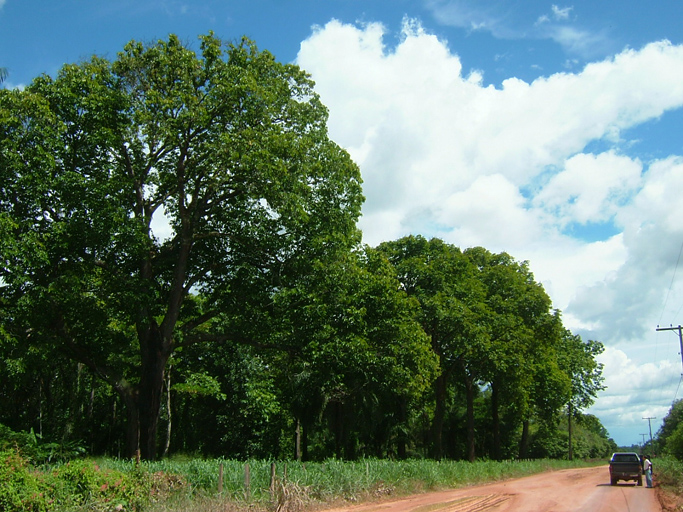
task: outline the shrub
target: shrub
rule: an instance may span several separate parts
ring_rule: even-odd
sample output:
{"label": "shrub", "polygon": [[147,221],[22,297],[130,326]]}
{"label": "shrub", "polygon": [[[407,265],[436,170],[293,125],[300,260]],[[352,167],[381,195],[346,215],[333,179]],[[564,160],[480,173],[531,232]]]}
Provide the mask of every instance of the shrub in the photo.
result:
{"label": "shrub", "polygon": [[18,449],[0,451],[0,509],[6,512],[23,511],[32,511],[39,512],[48,511],[52,502],[49,495],[49,487],[34,472],[30,471],[28,461],[19,454]]}
{"label": "shrub", "polygon": [[55,476],[64,483],[77,505],[88,505],[91,510],[97,505],[99,510],[118,510],[137,511],[142,510],[151,498],[151,484],[152,480],[146,472],[139,470],[128,473],[110,469],[102,469],[92,461],[86,460],[70,461],[55,471]]}
{"label": "shrub", "polygon": [[36,464],[65,461],[75,457],[80,456],[85,452],[84,448],[77,443],[47,443],[42,441],[40,436],[35,434],[32,429],[30,432],[16,432],[4,425],[0,423],[0,450],[18,449],[22,455],[31,461]]}

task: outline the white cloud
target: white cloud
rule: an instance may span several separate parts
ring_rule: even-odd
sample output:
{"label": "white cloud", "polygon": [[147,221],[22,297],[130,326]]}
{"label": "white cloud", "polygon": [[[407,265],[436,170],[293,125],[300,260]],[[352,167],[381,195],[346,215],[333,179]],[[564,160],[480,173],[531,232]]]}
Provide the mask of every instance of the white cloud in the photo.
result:
{"label": "white cloud", "polygon": [[601,53],[601,48],[608,44],[606,35],[601,32],[592,32],[578,27],[563,25],[551,25],[546,27],[539,33],[539,37],[551,39],[558,43],[567,53],[584,57],[589,58]]}
{"label": "white cloud", "polygon": [[429,0],[425,3],[432,11],[435,18],[442,24],[458,27],[475,31],[488,31],[496,37],[507,38],[521,37],[519,30],[505,22],[506,14],[510,8],[498,0],[487,0],[474,3],[462,0]]}
{"label": "white cloud", "polygon": [[549,182],[534,198],[534,204],[555,215],[559,224],[564,225],[574,222],[585,224],[589,222],[602,222],[610,220],[640,185],[641,163],[628,157],[617,155],[613,150],[599,155],[587,154],[577,154],[566,160],[564,169],[552,177]]}
{"label": "white cloud", "polygon": [[[651,331],[658,319],[683,237],[683,203],[678,196],[683,188],[683,156],[648,163],[629,153],[624,131],[683,106],[683,48],[664,41],[650,44],[639,50],[628,49],[608,59],[590,64],[578,73],[557,74],[528,83],[511,76],[498,88],[483,85],[481,73],[464,71],[459,57],[442,41],[413,22],[405,22],[401,40],[393,49],[384,44],[385,29],[380,23],[355,26],[333,21],[315,30],[301,45],[297,63],[312,74],[323,102],[329,107],[331,137],[348,149],[361,168],[367,200],[360,225],[366,242],[372,245],[411,233],[440,237],[462,248],[479,244],[493,251],[507,251],[519,260],[529,260],[536,277],[548,289],[555,306],[563,309],[566,326],[631,354],[644,332]],[[571,227],[598,223],[609,228],[603,236],[587,240],[571,236]],[[598,153],[587,152],[586,147],[597,140],[605,149]],[[674,285],[674,296],[683,300],[683,283]]]}
{"label": "white cloud", "polygon": [[[614,432],[639,430],[640,433],[647,433],[649,438],[649,422],[644,418],[653,418],[652,427],[654,436],[669,410],[680,381],[680,362],[665,359],[643,363],[629,358],[626,353],[618,349],[607,347],[605,352],[597,359],[603,364],[606,390],[600,392],[599,399],[588,411],[600,418],[602,423],[613,425]],[[637,441],[629,437],[629,441],[624,440],[623,444]]]}
{"label": "white cloud", "polygon": [[561,8],[556,5],[552,5],[551,10],[552,8],[553,15],[556,20],[564,20],[568,19],[570,14],[574,7],[567,7]]}

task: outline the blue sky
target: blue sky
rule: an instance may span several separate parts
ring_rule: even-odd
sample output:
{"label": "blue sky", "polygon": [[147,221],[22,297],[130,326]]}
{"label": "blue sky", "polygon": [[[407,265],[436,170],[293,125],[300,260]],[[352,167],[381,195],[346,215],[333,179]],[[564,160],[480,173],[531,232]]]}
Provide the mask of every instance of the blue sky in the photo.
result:
{"label": "blue sky", "polygon": [[0,0],[0,65],[10,71],[5,87],[22,87],[41,73],[55,74],[62,65],[97,54],[113,58],[131,38],[148,42],[174,33],[197,47],[197,36],[211,30],[227,41],[246,35],[281,61],[294,62],[310,72],[329,111],[331,137],[348,150],[362,170],[366,200],[360,227],[370,245],[412,233],[439,237],[463,248],[479,245],[529,261],[537,280],[543,283],[568,327],[585,338],[601,340],[607,348],[601,357],[608,387],[591,408],[619,444],[641,443],[650,416],[655,432],[674,399],[681,398],[681,358],[675,333],[655,331],[656,326],[683,323],[683,268],[679,268],[683,234],[683,1],[596,1],[388,0],[223,1],[213,0],[64,0]]}

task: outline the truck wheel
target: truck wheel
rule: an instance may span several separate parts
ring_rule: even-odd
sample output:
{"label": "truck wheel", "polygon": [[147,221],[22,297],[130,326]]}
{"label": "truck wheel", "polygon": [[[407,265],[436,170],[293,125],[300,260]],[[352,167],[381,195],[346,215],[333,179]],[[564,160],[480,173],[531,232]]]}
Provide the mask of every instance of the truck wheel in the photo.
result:
{"label": "truck wheel", "polygon": [[617,484],[617,479],[613,478],[611,480],[611,485],[613,486]]}

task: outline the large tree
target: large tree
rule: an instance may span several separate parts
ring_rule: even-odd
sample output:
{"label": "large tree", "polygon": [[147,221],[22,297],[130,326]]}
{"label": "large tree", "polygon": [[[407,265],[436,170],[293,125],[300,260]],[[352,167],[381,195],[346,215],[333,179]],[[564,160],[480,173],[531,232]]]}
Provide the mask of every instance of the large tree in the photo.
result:
{"label": "large tree", "polygon": [[475,265],[456,247],[436,238],[428,240],[420,236],[408,236],[396,241],[386,242],[378,247],[395,267],[399,279],[406,292],[417,299],[421,306],[419,318],[424,330],[430,338],[432,349],[438,358],[441,371],[433,386],[435,404],[431,435],[433,456],[438,459],[442,458],[444,441],[443,434],[447,411],[447,400],[449,391],[457,380],[465,387],[466,402],[467,456],[470,461],[475,459],[474,399],[484,372],[485,355],[489,348],[489,337],[485,327],[488,316],[485,303],[485,287],[478,277]]}
{"label": "large tree", "polygon": [[[409,408],[429,388],[437,370],[437,364],[428,339],[417,320],[418,303],[402,290],[393,268],[380,252],[366,247],[319,269],[301,281],[298,287],[276,297],[276,305],[290,320],[279,333],[282,347],[287,346],[286,359],[276,365],[283,373],[283,386],[294,415],[306,435],[311,434],[317,418],[326,418],[330,429],[319,428],[318,436],[330,435],[337,457],[356,458],[360,451],[380,457],[389,454],[405,457],[407,445],[406,433]],[[302,440],[302,457],[306,456],[307,443]]]}
{"label": "large tree", "polygon": [[[464,251],[478,269],[478,276],[486,290],[486,328],[489,332],[490,346],[486,353],[486,377],[491,389],[491,409],[493,442],[492,456],[497,460],[512,453],[503,454],[503,442],[501,428],[501,410],[507,410],[507,432],[512,433],[515,427],[523,424],[530,416],[536,382],[543,375],[546,386],[555,382],[547,377],[556,360],[555,349],[560,337],[560,316],[551,310],[551,301],[541,285],[536,282],[527,262],[519,262],[506,253],[493,254],[480,246]],[[523,438],[520,444],[523,451],[525,445],[528,425],[523,425]],[[552,396],[558,393],[557,388],[549,387],[544,391]]]}
{"label": "large tree", "polygon": [[282,64],[247,40],[226,45],[211,34],[202,37],[198,53],[173,36],[153,44],[129,43],[113,62],[97,56],[83,63],[64,66],[55,79],[42,75],[24,90],[0,91],[0,291],[12,337],[32,345],[55,347],[86,366],[115,389],[128,408],[128,452],[140,448],[143,458],[155,458],[157,429],[166,363],[177,348],[201,342],[267,344],[253,328],[254,320],[268,315],[272,297],[315,264],[358,243],[356,224],[362,201],[359,170],[346,153],[329,139],[326,128],[327,114],[308,75],[296,66]]}

